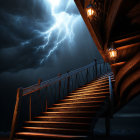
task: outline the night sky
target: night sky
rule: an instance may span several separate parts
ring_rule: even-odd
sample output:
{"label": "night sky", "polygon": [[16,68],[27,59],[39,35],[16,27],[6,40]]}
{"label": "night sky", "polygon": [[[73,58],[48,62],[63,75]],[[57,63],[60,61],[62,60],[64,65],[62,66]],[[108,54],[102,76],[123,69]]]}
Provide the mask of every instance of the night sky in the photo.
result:
{"label": "night sky", "polygon": [[9,131],[10,125],[10,120],[14,106],[16,94],[16,89],[19,87],[25,87],[37,83],[38,79],[46,80],[51,78],[57,76],[58,73],[64,73],[71,70],[84,66],[92,62],[95,58],[100,59],[101,57],[97,49],[79,12],[73,0],[10,0],[0,0],[0,107],[2,114],[0,117],[1,124],[0,127],[0,131],[3,132]]}

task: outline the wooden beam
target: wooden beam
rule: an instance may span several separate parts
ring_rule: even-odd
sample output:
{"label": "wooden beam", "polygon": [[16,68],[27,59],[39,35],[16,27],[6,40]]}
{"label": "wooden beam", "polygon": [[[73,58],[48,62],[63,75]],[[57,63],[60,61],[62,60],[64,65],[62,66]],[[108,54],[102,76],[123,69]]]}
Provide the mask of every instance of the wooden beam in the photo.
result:
{"label": "wooden beam", "polygon": [[[116,19],[116,17],[120,8],[123,1],[124,0],[116,0],[112,1],[112,3],[110,9],[106,18],[105,26],[106,34],[106,42],[108,42],[110,38],[111,31],[113,27],[114,23]],[[107,47],[107,46],[108,45],[104,46]]]}
{"label": "wooden beam", "polygon": [[83,17],[83,21],[84,20],[91,35],[93,40],[94,40],[94,42],[97,47],[97,48],[99,51],[105,62],[106,60],[105,52],[103,50],[103,45],[102,47],[103,44],[101,40],[100,38],[99,40],[99,34],[98,36],[96,32],[95,34],[95,29],[94,28],[90,22],[86,14],[86,12],[84,8],[83,8],[80,0],[75,0],[75,2],[79,10],[82,17]]}
{"label": "wooden beam", "polygon": [[120,39],[113,42],[116,44],[118,44],[130,41],[136,39],[140,39],[140,34],[132,36],[122,39]]}
{"label": "wooden beam", "polygon": [[118,52],[120,50],[128,50],[130,48],[139,47],[140,46],[140,42],[132,44],[119,47],[117,47]]}

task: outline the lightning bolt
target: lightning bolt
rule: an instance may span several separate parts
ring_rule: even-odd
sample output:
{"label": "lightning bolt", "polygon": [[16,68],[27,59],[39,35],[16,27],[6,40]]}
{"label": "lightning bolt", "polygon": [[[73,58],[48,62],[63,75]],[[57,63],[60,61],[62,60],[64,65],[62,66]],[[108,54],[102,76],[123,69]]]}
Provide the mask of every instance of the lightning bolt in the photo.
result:
{"label": "lightning bolt", "polygon": [[54,19],[54,22],[50,28],[45,31],[46,32],[41,33],[43,36],[44,40],[44,44],[40,46],[39,45],[39,49],[46,49],[49,44],[50,44],[55,32],[55,40],[52,45],[51,48],[46,55],[40,62],[41,63],[42,63],[50,57],[54,52],[55,51],[61,46],[63,46],[63,43],[65,43],[65,41],[68,41],[69,45],[72,45],[74,37],[74,33],[73,29],[75,24],[80,18],[79,18],[80,16],[78,15],[70,14],[67,12],[68,8],[72,5],[73,0],[69,0],[64,10],[65,11],[57,12],[56,13],[56,9],[61,5],[62,1],[63,0],[44,0],[46,3],[47,4],[49,3],[51,7],[51,15]]}

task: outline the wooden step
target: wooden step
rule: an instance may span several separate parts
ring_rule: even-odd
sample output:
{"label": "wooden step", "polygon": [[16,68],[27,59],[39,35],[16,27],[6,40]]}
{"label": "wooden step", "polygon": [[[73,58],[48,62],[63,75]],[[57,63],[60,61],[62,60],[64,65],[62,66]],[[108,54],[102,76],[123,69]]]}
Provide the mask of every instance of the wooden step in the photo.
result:
{"label": "wooden step", "polygon": [[48,121],[28,121],[24,122],[27,123],[24,125],[34,127],[40,127],[55,128],[70,128],[73,129],[71,128],[80,129],[87,129],[91,126],[90,125],[89,123],[73,122],[62,122]]}
{"label": "wooden step", "polygon": [[71,128],[73,129],[67,128],[54,128],[40,127],[23,127],[23,131],[26,132],[39,132],[43,133],[56,134],[72,135],[82,135],[80,134],[84,135],[82,134],[87,135],[88,135],[88,130],[86,129],[79,129]]}
{"label": "wooden step", "polygon": [[74,91],[76,92],[81,91],[85,92],[83,91],[91,91],[95,90],[96,91],[100,91],[105,90],[109,88],[109,85],[108,85],[104,86],[104,88],[102,87],[93,87],[87,88],[83,88],[76,90]]}
{"label": "wooden step", "polygon": [[73,95],[83,93],[90,93],[90,92],[94,93],[107,92],[109,91],[109,88],[105,88],[107,89],[101,89],[95,90],[97,89],[93,90],[95,89],[91,90],[86,90],[88,91],[79,90],[71,93],[68,95]]}
{"label": "wooden step", "polygon": [[75,102],[79,102],[92,101],[97,101],[101,100],[99,101],[104,101],[106,97],[107,96],[98,96],[100,97],[96,96],[98,97],[91,97],[83,98],[79,97],[75,98],[71,98],[60,100],[60,102],[70,102],[74,103]]}
{"label": "wooden step", "polygon": [[88,101],[86,102],[73,102],[75,103],[70,102],[66,102],[62,103],[54,104],[54,106],[65,106],[63,107],[68,106],[78,106],[76,107],[81,106],[89,106],[96,105],[100,105],[104,103],[103,101]]}
{"label": "wooden step", "polygon": [[44,112],[41,114],[48,116],[66,116],[79,117],[86,117],[93,116],[93,118],[96,114],[96,111],[74,111],[72,112]]}
{"label": "wooden step", "polygon": [[87,93],[80,92],[79,94],[71,95],[66,96],[66,99],[69,98],[84,97],[89,97],[96,96],[94,97],[99,96],[108,96],[109,94],[109,92],[98,92],[100,93],[96,92],[98,93],[90,92],[85,92]]}
{"label": "wooden step", "polygon": [[53,134],[42,133],[32,132],[20,132],[16,133],[16,135],[17,139],[18,137],[32,140],[38,140],[45,139],[43,140],[47,139],[51,140],[52,139],[65,139],[65,140],[69,139],[78,140],[76,139],[80,140],[84,140],[88,137],[83,135],[78,136],[74,135],[67,135]]}
{"label": "wooden step", "polygon": [[60,117],[56,116],[38,116],[40,117],[35,117],[33,120],[48,121],[52,121],[65,122],[65,121],[70,122],[82,122],[87,123],[91,121],[92,117],[77,117],[63,116],[58,116]]}
{"label": "wooden step", "polygon": [[77,88],[77,90],[82,88],[95,87],[99,86],[108,85],[110,83],[107,81],[99,83],[98,84],[92,83],[90,83],[82,86],[79,88]]}
{"label": "wooden step", "polygon": [[98,89],[100,89],[104,88],[109,87],[109,84],[105,84],[107,85],[101,85],[95,86],[91,85],[86,87],[82,87],[76,90],[76,91],[83,90]]}
{"label": "wooden step", "polygon": [[56,107],[48,108],[48,111],[56,111],[54,112],[58,111],[56,112],[61,111],[88,111],[99,110],[100,106],[98,105],[94,106],[85,106],[75,107],[77,106],[69,107]]}

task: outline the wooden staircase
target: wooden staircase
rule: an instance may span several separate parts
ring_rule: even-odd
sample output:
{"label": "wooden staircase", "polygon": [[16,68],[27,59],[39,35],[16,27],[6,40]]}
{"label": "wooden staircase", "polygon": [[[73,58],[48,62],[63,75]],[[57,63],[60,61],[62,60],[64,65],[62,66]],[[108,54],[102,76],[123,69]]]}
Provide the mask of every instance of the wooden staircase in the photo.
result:
{"label": "wooden staircase", "polygon": [[[92,136],[92,132],[95,125],[99,117],[102,117],[107,112],[109,105],[109,80],[108,76],[110,75],[105,75],[92,82],[85,85],[71,93],[62,100],[61,100],[56,104],[52,105],[54,106],[50,108],[48,108],[47,112],[42,112],[40,116],[36,117],[33,118],[32,121],[26,121],[23,126],[19,132],[16,132],[15,137],[16,140],[22,139],[27,140],[36,140],[34,139],[40,140],[44,139],[48,140],[63,139],[71,139],[78,140],[76,139],[83,140],[88,139]],[[113,77],[112,75],[112,79],[113,81]]]}

